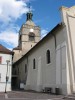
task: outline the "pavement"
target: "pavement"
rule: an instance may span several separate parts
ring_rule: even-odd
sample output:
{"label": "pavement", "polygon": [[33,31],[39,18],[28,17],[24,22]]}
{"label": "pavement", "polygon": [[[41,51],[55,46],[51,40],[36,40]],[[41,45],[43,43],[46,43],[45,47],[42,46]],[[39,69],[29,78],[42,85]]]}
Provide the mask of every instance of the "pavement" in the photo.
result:
{"label": "pavement", "polygon": [[13,92],[1,93],[0,94],[0,100],[75,100],[75,94],[67,96],[61,95],[50,94],[44,93],[28,92],[24,91],[11,91]]}

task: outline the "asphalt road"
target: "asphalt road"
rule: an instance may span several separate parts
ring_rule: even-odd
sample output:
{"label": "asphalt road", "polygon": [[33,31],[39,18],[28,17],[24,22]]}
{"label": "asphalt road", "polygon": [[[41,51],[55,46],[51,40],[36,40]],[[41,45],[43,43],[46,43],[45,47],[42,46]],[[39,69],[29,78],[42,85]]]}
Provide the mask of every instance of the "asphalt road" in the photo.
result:
{"label": "asphalt road", "polygon": [[75,100],[75,94],[68,96],[58,95],[54,95],[43,93],[27,92],[15,91],[11,91],[13,92],[4,93],[0,93],[0,100]]}

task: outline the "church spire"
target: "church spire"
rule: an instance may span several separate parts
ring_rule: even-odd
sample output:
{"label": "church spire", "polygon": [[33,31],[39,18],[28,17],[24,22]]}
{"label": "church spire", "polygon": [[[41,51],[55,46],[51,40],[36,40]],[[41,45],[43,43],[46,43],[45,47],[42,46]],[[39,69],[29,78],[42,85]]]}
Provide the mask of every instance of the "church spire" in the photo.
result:
{"label": "church spire", "polygon": [[27,14],[27,21],[30,20],[32,20],[32,17],[33,15],[31,11],[30,4],[29,2],[29,10]]}

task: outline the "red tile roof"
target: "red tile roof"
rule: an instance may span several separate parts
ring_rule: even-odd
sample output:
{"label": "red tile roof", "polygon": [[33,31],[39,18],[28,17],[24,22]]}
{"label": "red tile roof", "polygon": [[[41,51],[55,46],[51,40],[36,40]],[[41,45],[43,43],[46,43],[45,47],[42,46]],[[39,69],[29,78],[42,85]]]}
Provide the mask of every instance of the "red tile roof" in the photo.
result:
{"label": "red tile roof", "polygon": [[13,52],[2,45],[0,43],[0,53],[10,54],[14,54],[14,52]]}

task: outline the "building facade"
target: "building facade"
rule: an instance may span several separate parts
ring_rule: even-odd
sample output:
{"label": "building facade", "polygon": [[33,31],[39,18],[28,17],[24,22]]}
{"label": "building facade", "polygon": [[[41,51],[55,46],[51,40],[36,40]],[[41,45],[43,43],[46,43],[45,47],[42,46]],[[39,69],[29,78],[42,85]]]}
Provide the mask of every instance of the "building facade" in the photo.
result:
{"label": "building facade", "polygon": [[75,6],[74,6],[69,8],[65,7],[62,7],[60,8],[62,20],[62,22],[56,25],[48,34],[33,47],[22,57],[16,62],[14,63],[13,68],[13,73],[16,70],[17,75],[16,80],[16,85],[19,89],[22,82],[23,86],[22,88],[24,88],[26,90],[32,90],[39,91],[39,92],[44,90],[46,86],[47,87],[53,88],[52,89],[51,93],[55,93],[55,89],[58,88],[59,88],[60,92],[60,94],[70,94],[75,92],[75,44],[74,46],[75,42],[74,36],[75,30],[74,25],[75,27]]}
{"label": "building facade", "polygon": [[4,92],[11,91],[11,82],[12,68],[12,58],[13,52],[9,50],[0,44],[0,92]]}

